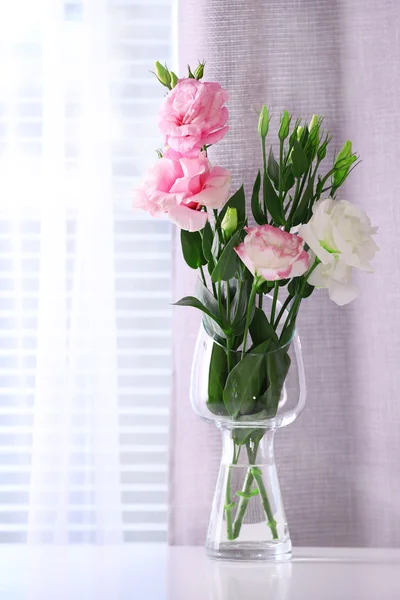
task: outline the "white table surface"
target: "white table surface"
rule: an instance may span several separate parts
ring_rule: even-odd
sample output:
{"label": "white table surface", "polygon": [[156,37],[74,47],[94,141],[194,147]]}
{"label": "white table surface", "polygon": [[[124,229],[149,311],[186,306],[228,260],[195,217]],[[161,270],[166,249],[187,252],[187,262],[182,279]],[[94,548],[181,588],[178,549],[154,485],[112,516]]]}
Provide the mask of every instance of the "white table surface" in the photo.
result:
{"label": "white table surface", "polygon": [[295,549],[293,561],[279,564],[233,563],[211,560],[206,557],[202,548],[182,547],[171,548],[148,545],[127,545],[115,547],[76,546],[64,547],[38,547],[0,546],[0,600],[263,600],[400,600],[400,550],[340,549]]}

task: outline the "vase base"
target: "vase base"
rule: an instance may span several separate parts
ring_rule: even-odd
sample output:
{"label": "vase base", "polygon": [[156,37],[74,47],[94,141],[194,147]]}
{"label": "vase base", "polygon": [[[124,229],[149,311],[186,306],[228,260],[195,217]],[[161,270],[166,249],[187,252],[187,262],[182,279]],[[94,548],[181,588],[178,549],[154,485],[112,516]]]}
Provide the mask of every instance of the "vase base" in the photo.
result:
{"label": "vase base", "polygon": [[292,549],[291,540],[289,539],[283,542],[278,542],[260,543],[256,544],[253,542],[230,542],[222,543],[217,547],[206,546],[207,555],[211,558],[216,559],[234,561],[267,561],[278,562],[290,560],[292,555]]}

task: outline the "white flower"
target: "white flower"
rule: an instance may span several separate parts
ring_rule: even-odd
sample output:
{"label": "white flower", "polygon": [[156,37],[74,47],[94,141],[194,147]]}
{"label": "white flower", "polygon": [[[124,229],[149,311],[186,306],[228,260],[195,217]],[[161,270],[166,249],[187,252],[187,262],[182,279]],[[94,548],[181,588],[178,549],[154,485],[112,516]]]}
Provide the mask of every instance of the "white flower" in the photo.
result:
{"label": "white flower", "polygon": [[308,279],[310,284],[317,287],[328,288],[330,298],[337,304],[341,306],[350,302],[357,296],[358,291],[355,285],[351,283],[352,267],[369,272],[373,271],[370,262],[379,248],[371,237],[376,233],[377,228],[371,226],[370,220],[363,210],[344,200],[337,201],[329,198],[317,201],[313,208],[313,215],[308,223],[300,227],[299,234],[321,262],[313,271]]}
{"label": "white flower", "polygon": [[347,304],[356,298],[358,294],[358,288],[351,282],[352,268],[346,265],[341,261],[337,259],[327,265],[320,263],[310,275],[307,281],[312,285],[319,288],[327,288],[328,290],[330,299],[340,306]]}
{"label": "white flower", "polygon": [[313,214],[309,222],[300,228],[299,234],[324,265],[334,263],[338,260],[348,266],[358,268],[365,271],[373,271],[370,262],[379,248],[370,236],[376,234],[377,228],[372,226],[368,217],[362,209],[345,200],[335,200],[328,198],[317,201],[313,207]]}

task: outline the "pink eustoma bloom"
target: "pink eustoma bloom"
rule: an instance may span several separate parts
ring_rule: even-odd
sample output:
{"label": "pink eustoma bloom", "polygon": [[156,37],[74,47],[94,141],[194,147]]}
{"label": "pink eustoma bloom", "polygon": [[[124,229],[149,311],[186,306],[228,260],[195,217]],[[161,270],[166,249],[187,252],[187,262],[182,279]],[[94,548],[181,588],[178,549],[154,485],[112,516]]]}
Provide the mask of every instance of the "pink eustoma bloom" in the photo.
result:
{"label": "pink eustoma bloom", "polygon": [[231,176],[228,171],[220,167],[213,167],[205,155],[201,153],[200,157],[173,159],[163,157],[148,171],[134,196],[133,207],[145,210],[155,217],[165,214],[174,223],[183,229],[193,232],[203,229],[208,218],[207,212],[203,211],[202,207],[213,209],[219,209],[223,207],[229,195]]}
{"label": "pink eustoma bloom", "polygon": [[228,130],[226,124],[228,117],[228,111],[224,104],[228,99],[228,93],[218,83],[210,82],[202,82],[195,79],[181,79],[173,89],[167,95],[158,117],[158,125],[165,138],[165,145],[187,157],[193,157],[198,156],[202,148],[206,145],[214,144],[222,139]]}
{"label": "pink eustoma bloom", "polygon": [[309,258],[303,246],[303,240],[297,235],[289,233],[270,225],[263,225],[251,228],[245,228],[248,234],[243,241],[235,250],[243,262],[252,274],[268,281],[272,281],[300,276],[308,270]]}

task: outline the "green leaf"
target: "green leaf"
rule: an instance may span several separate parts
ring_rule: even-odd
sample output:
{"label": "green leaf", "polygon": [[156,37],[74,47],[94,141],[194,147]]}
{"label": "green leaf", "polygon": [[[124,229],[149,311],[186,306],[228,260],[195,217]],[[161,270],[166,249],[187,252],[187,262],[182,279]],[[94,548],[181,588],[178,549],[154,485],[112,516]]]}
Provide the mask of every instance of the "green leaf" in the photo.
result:
{"label": "green leaf", "polygon": [[310,284],[307,282],[306,281],[302,294],[302,298],[308,298],[313,292],[315,288],[315,287]]}
{"label": "green leaf", "polygon": [[202,244],[202,249],[205,259],[209,262],[213,262],[212,248],[214,236],[211,226],[208,219],[202,231],[203,235]]}
{"label": "green leaf", "polygon": [[176,302],[173,306],[187,306],[196,308],[202,311],[220,325],[221,325],[220,319],[214,314],[201,302],[196,297],[192,296],[187,296]]}
{"label": "green leaf", "polygon": [[280,346],[284,346],[291,341],[292,338],[295,330],[296,324],[296,319],[293,319],[290,324],[284,331],[281,336],[280,341]]}
{"label": "green leaf", "polygon": [[[218,255],[220,247],[218,232],[215,232],[212,244],[211,251],[213,257],[215,261],[218,259]],[[211,272],[212,272],[211,270],[210,274],[211,276]]]}
{"label": "green leaf", "polygon": [[299,142],[295,139],[293,146],[292,157],[291,155],[292,161],[292,168],[293,174],[295,178],[299,178],[308,170],[309,166],[309,162],[306,154],[303,148]]}
{"label": "green leaf", "polygon": [[249,492],[248,493],[241,491],[237,491],[236,494],[238,496],[249,500],[253,497],[257,495],[259,492],[258,488],[254,488]]}
{"label": "green leaf", "polygon": [[267,368],[269,383],[267,391],[258,399],[264,406],[268,417],[273,417],[276,415],[281,394],[284,382],[287,376],[291,362],[290,358],[286,350],[271,352],[267,356]]}
{"label": "green leaf", "polygon": [[257,224],[262,225],[267,224],[268,220],[262,210],[260,204],[259,200],[259,196],[261,181],[261,175],[259,170],[253,187],[251,202],[251,208],[253,216]]}
{"label": "green leaf", "polygon": [[[208,382],[208,398],[207,407],[215,414],[220,414],[225,415],[227,414],[223,400],[223,392],[228,374],[226,350],[218,344],[214,343],[211,355]],[[213,408],[209,408],[211,404]]]}
{"label": "green leaf", "polygon": [[270,180],[267,174],[264,174],[264,197],[268,212],[269,212],[274,222],[280,225],[285,225],[285,219],[283,209],[283,205]]}
{"label": "green leaf", "polygon": [[313,195],[314,181],[313,177],[311,177],[307,185],[299,204],[293,217],[292,225],[295,226],[304,223],[308,212],[308,207]]}
{"label": "green leaf", "polygon": [[[219,314],[219,309],[218,302],[214,296],[203,283],[200,278],[197,278],[195,288],[195,297],[207,308],[210,313],[216,317],[221,317]],[[222,317],[221,321],[222,323]]]}
{"label": "green leaf", "polygon": [[227,202],[219,214],[216,225],[217,227],[221,227],[220,226],[228,208],[228,207],[235,208],[237,212],[238,227],[242,227],[245,222],[246,218],[246,213],[245,196],[243,184],[233,195]]}
{"label": "green leaf", "polygon": [[282,187],[284,193],[288,192],[293,186],[295,182],[294,176],[291,167],[289,167],[291,166],[287,167],[283,175],[283,182]]}
{"label": "green leaf", "polygon": [[277,189],[278,189],[279,185],[279,165],[274,156],[273,151],[271,146],[268,158],[267,171],[268,175],[274,184]]}
{"label": "green leaf", "polygon": [[233,418],[237,418],[241,414],[249,414],[254,407],[262,386],[262,379],[261,374],[263,365],[265,361],[265,351],[266,353],[271,340],[267,340],[252,350],[252,354],[245,354],[243,358],[232,370],[229,374],[226,383],[223,395],[225,405],[229,413]]}
{"label": "green leaf", "polygon": [[271,340],[277,344],[279,340],[275,330],[269,322],[264,312],[260,308],[255,308],[255,312],[249,328],[251,337],[254,345],[257,346],[268,340]]}
{"label": "green leaf", "polygon": [[224,331],[220,325],[214,320],[214,317],[210,317],[206,314],[204,314],[203,319],[203,324],[204,328],[208,335],[220,345],[225,346],[226,344],[226,335]]}
{"label": "green leaf", "polygon": [[[239,285],[237,285],[235,294],[232,301],[231,306],[231,321],[233,324],[238,323],[241,319],[247,315],[248,302],[251,288],[250,281],[246,280],[241,283],[241,290]],[[235,280],[237,284],[237,280]]]}
{"label": "green leaf", "polygon": [[237,255],[234,249],[235,246],[239,244],[240,238],[240,233],[238,230],[232,237],[226,245],[212,273],[211,278],[213,282],[226,281],[234,277],[236,271],[237,259]]}
{"label": "green leaf", "polygon": [[196,269],[200,266],[206,264],[206,261],[203,254],[202,245],[202,241],[201,236],[199,232],[190,232],[185,230],[181,230],[181,238],[182,252],[185,260],[189,267]]}
{"label": "green leaf", "polygon": [[[245,444],[251,440],[255,445],[261,440],[265,433],[265,429],[257,429],[239,428],[239,427],[232,430],[232,437],[236,444],[241,445]],[[256,414],[243,416],[239,417],[238,421],[253,421],[262,420],[267,418],[267,414],[266,410]],[[263,413],[265,416],[261,417],[260,415]]]}

